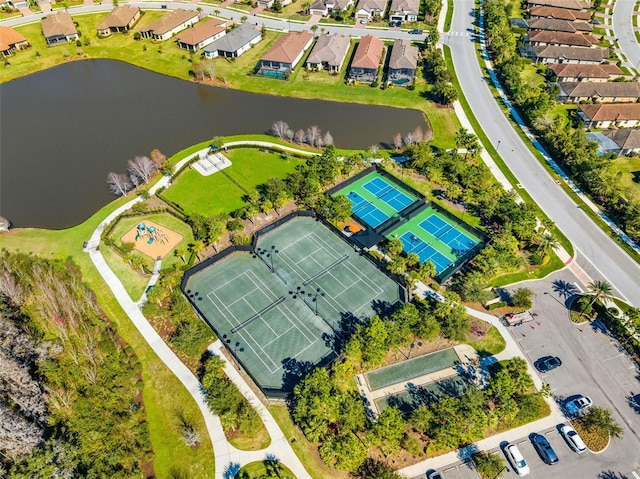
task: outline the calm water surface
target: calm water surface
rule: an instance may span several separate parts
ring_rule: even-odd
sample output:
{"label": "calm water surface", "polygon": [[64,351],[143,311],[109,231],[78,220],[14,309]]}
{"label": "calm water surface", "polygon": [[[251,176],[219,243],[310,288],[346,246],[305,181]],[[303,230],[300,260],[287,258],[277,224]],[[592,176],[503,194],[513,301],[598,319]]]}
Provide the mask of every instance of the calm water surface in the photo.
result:
{"label": "calm water surface", "polygon": [[427,128],[420,111],[322,101],[294,99],[261,95],[205,86],[160,75],[121,62],[110,60],[88,60],[65,64],[0,86],[0,214],[10,219],[15,227],[65,228],[81,222],[115,197],[109,193],[105,180],[109,172],[125,172],[127,161],[138,155],[147,155],[156,147],[168,156],[186,147],[216,136],[266,132],[275,121],[284,119],[294,130],[315,125],[331,133],[337,146],[347,148],[365,148],[373,144],[389,142],[397,131],[404,134],[418,127]]}

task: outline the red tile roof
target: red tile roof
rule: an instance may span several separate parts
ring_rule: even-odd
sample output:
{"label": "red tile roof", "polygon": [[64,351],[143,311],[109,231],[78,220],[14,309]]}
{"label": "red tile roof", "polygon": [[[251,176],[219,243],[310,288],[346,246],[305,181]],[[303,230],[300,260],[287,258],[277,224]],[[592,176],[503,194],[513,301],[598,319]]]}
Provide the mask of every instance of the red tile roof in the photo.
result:
{"label": "red tile roof", "polygon": [[377,69],[380,63],[384,47],[383,42],[376,37],[371,35],[367,35],[362,37],[360,42],[355,52],[351,67],[371,69]]}
{"label": "red tile roof", "polygon": [[179,42],[190,45],[197,45],[203,41],[216,35],[225,30],[225,22],[218,19],[212,19],[201,23],[179,34],[176,38]]}
{"label": "red tile roof", "polygon": [[282,36],[276,41],[272,47],[262,58],[262,60],[284,63],[288,63],[292,64],[313,38],[313,34],[307,31],[302,31],[300,32],[292,32]]}
{"label": "red tile roof", "polygon": [[0,26],[0,51],[4,52],[10,49],[13,45],[27,41],[26,38],[12,28],[8,27]]}

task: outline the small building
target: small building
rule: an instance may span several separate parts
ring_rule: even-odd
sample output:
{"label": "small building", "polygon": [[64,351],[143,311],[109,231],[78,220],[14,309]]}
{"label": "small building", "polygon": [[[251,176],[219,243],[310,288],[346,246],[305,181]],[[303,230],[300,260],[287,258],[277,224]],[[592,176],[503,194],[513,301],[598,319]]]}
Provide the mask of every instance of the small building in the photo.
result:
{"label": "small building", "polygon": [[570,33],[591,32],[593,31],[593,27],[590,23],[584,22],[578,22],[549,18],[537,18],[528,20],[528,27],[530,31],[553,31]]}
{"label": "small building", "polygon": [[367,35],[362,37],[355,51],[349,72],[349,80],[353,81],[366,82],[372,83],[378,79],[378,71],[384,48],[383,42],[378,38],[371,35]]}
{"label": "small building", "polygon": [[335,74],[340,71],[350,46],[350,39],[349,35],[335,34],[324,34],[319,37],[310,54],[307,59],[306,66],[311,69],[318,70],[323,69]]}
{"label": "small building", "polygon": [[229,33],[228,33],[205,47],[204,52],[205,57],[210,58],[214,58],[220,56],[227,58],[237,58],[256,44],[262,40],[262,34],[252,23],[246,22],[231,30]]}
{"label": "small building", "polygon": [[411,40],[406,40],[396,39],[393,45],[389,61],[388,72],[388,82],[400,85],[409,85],[414,83],[418,58],[418,48],[411,45]]}
{"label": "small building", "polygon": [[608,130],[600,132],[587,133],[587,140],[598,142],[598,155],[615,153],[620,156],[627,156],[633,153],[640,153],[640,129],[617,129],[615,130]]}
{"label": "small building", "polygon": [[392,0],[389,10],[389,18],[390,22],[416,22],[418,19],[420,4],[420,0]]}
{"label": "small building", "polygon": [[102,21],[97,27],[97,32],[99,36],[108,36],[113,33],[129,31],[141,16],[141,12],[138,7],[134,7],[128,4],[116,6]]}
{"label": "small building", "polygon": [[533,46],[548,46],[555,45],[559,46],[576,47],[590,48],[594,47],[598,44],[598,40],[594,36],[587,34],[573,33],[550,31],[534,31],[528,33],[527,38],[528,43]]}
{"label": "small building", "polygon": [[18,50],[27,49],[30,45],[25,37],[12,28],[8,27],[0,26],[0,51],[4,57],[8,57],[14,54]]}
{"label": "small building", "polygon": [[58,12],[50,14],[43,18],[41,23],[42,31],[47,43],[49,46],[61,43],[65,43],[75,41],[80,37],[70,14],[65,11],[58,11]]}
{"label": "small building", "polygon": [[377,16],[383,18],[385,13],[387,4],[387,0],[359,0],[355,8],[355,17],[356,21],[361,21],[363,20],[368,21],[372,19]]}
{"label": "small building", "polygon": [[177,9],[167,14],[146,26],[141,28],[140,32],[143,38],[149,38],[157,40],[166,40],[198,22],[199,18],[199,12],[191,10]]}
{"label": "small building", "polygon": [[210,19],[185,30],[176,37],[177,44],[179,48],[195,52],[212,43],[226,34],[226,22],[218,19]]}
{"label": "small building", "polygon": [[629,103],[637,102],[640,95],[640,83],[634,82],[586,82],[566,82],[560,83],[560,92],[559,101],[575,103],[584,102],[607,103],[614,103],[616,102]]}
{"label": "small building", "polygon": [[583,121],[585,128],[607,129],[608,128],[635,128],[640,126],[640,103],[630,103],[626,104],[601,104],[579,105],[577,113],[579,118]]}
{"label": "small building", "polygon": [[614,79],[623,77],[624,73],[617,65],[609,64],[584,64],[562,63],[554,63],[547,66],[547,76],[555,76],[558,83],[569,82],[606,82]]}
{"label": "small building", "polygon": [[531,48],[532,56],[535,63],[560,63],[591,64],[598,64],[608,59],[609,55],[609,50],[605,48],[589,48],[569,47],[554,45],[548,46],[535,46]]}
{"label": "small building", "polygon": [[587,23],[591,21],[591,12],[585,11],[569,10],[565,8],[561,8],[545,6],[535,7],[529,9],[529,19],[546,18],[564,20],[575,22],[580,22]]}
{"label": "small building", "polygon": [[297,63],[301,60],[304,53],[313,41],[314,35],[307,31],[291,32],[278,38],[272,47],[260,60],[256,68],[256,73],[263,76],[278,78],[284,78],[293,70]]}
{"label": "small building", "polygon": [[603,134],[607,132],[622,131],[626,130],[608,130],[604,132],[587,132],[586,136],[588,141],[597,143],[598,147],[597,152],[597,156],[612,154],[620,155],[620,146],[614,141]]}
{"label": "small building", "polygon": [[577,11],[588,11],[590,7],[589,3],[579,0],[528,0],[528,8],[530,9],[536,7],[546,6]]}
{"label": "small building", "polygon": [[312,16],[313,14],[325,16],[335,13],[343,12],[349,9],[349,7],[353,4],[353,0],[315,0],[309,9],[309,12]]}

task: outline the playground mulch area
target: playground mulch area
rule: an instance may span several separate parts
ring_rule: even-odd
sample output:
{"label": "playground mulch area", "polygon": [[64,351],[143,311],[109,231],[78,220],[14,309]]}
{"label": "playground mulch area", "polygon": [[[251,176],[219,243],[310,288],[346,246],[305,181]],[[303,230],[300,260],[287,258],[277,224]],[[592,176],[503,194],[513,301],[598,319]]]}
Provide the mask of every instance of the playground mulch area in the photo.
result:
{"label": "playground mulch area", "polygon": [[335,334],[348,322],[371,316],[378,310],[391,307],[400,301],[400,287],[337,235],[313,218],[293,218],[259,238],[255,255],[248,252],[234,252],[189,277],[183,289],[191,301],[254,380],[265,392],[289,390],[312,366],[335,359]]}
{"label": "playground mulch area", "polygon": [[[177,232],[149,220],[142,221],[145,227],[144,229],[139,229],[139,225],[135,225],[120,238],[122,243],[130,242],[135,244],[134,249],[150,257],[155,260],[158,256],[162,258],[168,254],[172,249],[182,241],[183,236]],[[151,233],[148,228],[152,228]]]}

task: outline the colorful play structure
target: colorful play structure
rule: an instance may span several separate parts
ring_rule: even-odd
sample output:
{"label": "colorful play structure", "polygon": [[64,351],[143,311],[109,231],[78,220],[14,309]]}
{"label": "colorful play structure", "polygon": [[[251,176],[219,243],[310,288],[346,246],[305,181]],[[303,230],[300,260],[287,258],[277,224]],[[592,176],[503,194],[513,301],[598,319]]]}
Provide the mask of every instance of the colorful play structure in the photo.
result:
{"label": "colorful play structure", "polygon": [[161,230],[153,226],[147,226],[143,223],[137,224],[137,232],[135,238],[136,243],[140,239],[146,239],[148,244],[152,244],[154,241],[158,241],[160,244],[164,244],[168,239],[166,234]]}

